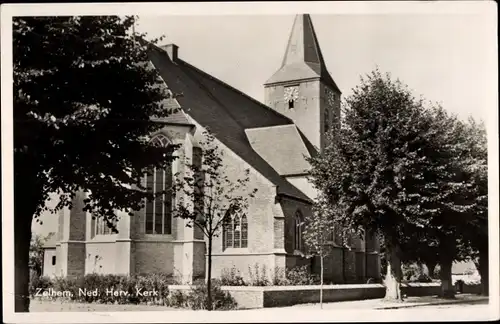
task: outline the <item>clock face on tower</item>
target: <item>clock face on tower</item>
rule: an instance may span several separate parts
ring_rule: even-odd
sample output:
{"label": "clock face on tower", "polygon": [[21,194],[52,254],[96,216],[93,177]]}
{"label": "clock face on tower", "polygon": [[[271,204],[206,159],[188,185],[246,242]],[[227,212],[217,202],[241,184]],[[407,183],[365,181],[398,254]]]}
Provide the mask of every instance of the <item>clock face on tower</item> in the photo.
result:
{"label": "clock face on tower", "polygon": [[298,91],[298,87],[296,86],[291,86],[289,87],[285,87],[284,92],[284,98],[285,102],[296,101],[298,98],[299,93]]}
{"label": "clock face on tower", "polygon": [[334,106],[336,98],[336,96],[334,92],[328,89],[327,91],[327,95],[328,105],[332,107]]}

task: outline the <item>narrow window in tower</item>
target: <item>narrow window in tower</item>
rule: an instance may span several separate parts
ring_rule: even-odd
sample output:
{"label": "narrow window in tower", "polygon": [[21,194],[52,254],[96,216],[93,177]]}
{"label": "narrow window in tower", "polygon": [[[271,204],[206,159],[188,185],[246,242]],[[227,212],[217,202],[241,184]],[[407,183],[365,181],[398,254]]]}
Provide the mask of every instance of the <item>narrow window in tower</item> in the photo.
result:
{"label": "narrow window in tower", "polygon": [[288,100],[288,108],[290,109],[294,108],[294,100],[290,100],[289,102]]}
{"label": "narrow window in tower", "polygon": [[56,256],[52,256],[52,265],[55,265],[56,263]]}

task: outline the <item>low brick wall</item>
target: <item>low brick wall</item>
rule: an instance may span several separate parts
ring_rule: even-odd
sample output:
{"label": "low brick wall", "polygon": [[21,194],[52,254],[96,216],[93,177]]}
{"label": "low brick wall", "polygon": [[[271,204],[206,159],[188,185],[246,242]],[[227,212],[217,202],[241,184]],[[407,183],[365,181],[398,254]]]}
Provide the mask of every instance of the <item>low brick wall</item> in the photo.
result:
{"label": "low brick wall", "polygon": [[401,291],[403,295],[410,296],[429,296],[438,295],[441,291],[441,283],[413,283],[401,284]]}
{"label": "low brick wall", "polygon": [[479,294],[482,292],[482,288],[480,284],[472,284],[470,285],[464,284],[462,293],[471,294]]}
{"label": "low brick wall", "polygon": [[[320,285],[312,285],[310,286],[267,286],[263,287],[247,286],[223,286],[221,289],[230,293],[238,304],[238,308],[245,309],[288,306],[307,303],[319,303]],[[327,285],[323,286],[323,302],[329,302],[347,301],[382,298],[385,296],[385,287],[381,284],[344,284],[340,285]],[[431,296],[439,294],[441,288],[440,283],[409,283],[401,285],[402,293],[408,296]],[[469,286],[464,285],[464,293],[474,293],[478,291],[477,285]],[[181,290],[186,292],[190,290],[190,286],[168,286],[172,290]]]}
{"label": "low brick wall", "polygon": [[[291,287],[267,287],[263,292],[264,297],[263,303],[263,307],[271,307],[288,306],[305,303],[315,303],[319,302],[320,286],[295,286]],[[385,288],[379,284],[358,284],[349,285],[329,285],[323,287],[323,302],[330,302],[381,298],[385,296]]]}

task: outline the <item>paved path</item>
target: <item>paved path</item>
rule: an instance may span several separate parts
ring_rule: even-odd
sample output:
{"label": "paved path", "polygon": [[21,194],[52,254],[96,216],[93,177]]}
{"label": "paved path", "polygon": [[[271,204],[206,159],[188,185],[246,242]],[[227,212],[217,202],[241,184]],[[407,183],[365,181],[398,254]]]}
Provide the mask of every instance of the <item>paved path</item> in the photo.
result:
{"label": "paved path", "polygon": [[[168,316],[172,319],[177,318],[187,321],[200,321],[201,317],[209,321],[229,322],[233,323],[238,322],[256,323],[277,321],[282,322],[295,322],[354,321],[400,321],[404,322],[415,321],[448,321],[452,320],[461,321],[480,321],[496,319],[491,305],[489,305],[486,297],[474,295],[457,295],[456,300],[445,300],[434,297],[410,297],[402,303],[391,303],[378,299],[329,303],[325,303],[322,310],[318,304],[304,304],[287,307],[217,312],[176,310],[158,306],[136,305],[108,305],[31,301],[31,311],[42,315],[46,312],[86,312],[90,315],[96,312],[117,312],[114,314],[121,314],[125,311],[139,312],[148,311],[139,317],[144,319],[149,318],[159,319]],[[41,323],[45,321],[37,321]]]}
{"label": "paved path", "polygon": [[[455,299],[453,300],[438,298],[433,296],[417,297],[408,297],[402,303],[384,301],[383,299],[374,299],[355,301],[325,303],[323,306],[324,309],[374,309],[378,310],[385,309],[399,309],[404,308],[427,307],[448,308],[453,306],[468,307],[468,306],[487,305],[489,301],[487,297],[470,294],[465,294],[461,295],[457,295]],[[284,308],[319,308],[319,304],[300,304]]]}
{"label": "paved path", "polygon": [[247,310],[248,319],[266,318],[270,321],[288,321],[291,317],[295,322],[308,321],[389,321],[445,321],[454,320],[459,321],[466,320],[473,321],[490,320],[494,318],[487,297],[472,295],[457,295],[456,300],[445,300],[434,297],[411,297],[400,303],[394,303],[386,302],[381,299],[327,303],[323,304],[323,309],[317,304],[304,304],[278,308],[268,308],[256,310]]}

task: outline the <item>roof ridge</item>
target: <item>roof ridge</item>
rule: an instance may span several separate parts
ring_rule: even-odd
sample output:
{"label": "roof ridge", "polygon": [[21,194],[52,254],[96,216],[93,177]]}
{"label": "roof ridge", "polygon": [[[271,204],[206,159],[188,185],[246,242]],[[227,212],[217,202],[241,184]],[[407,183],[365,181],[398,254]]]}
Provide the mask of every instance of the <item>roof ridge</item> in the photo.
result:
{"label": "roof ridge", "polygon": [[251,130],[267,129],[271,128],[286,127],[290,127],[297,126],[294,124],[285,124],[283,125],[279,125],[265,126],[253,127],[245,128],[245,132],[246,130],[253,131]]}
{"label": "roof ridge", "polygon": [[292,120],[288,117],[278,112],[270,107],[250,96],[240,90],[213,76],[204,71],[189,63],[181,59],[178,59],[177,61],[189,66],[194,69],[205,75],[209,78],[231,90],[235,91],[240,94],[266,109],[275,114],[280,116],[287,120],[292,124],[294,124],[293,120]]}

